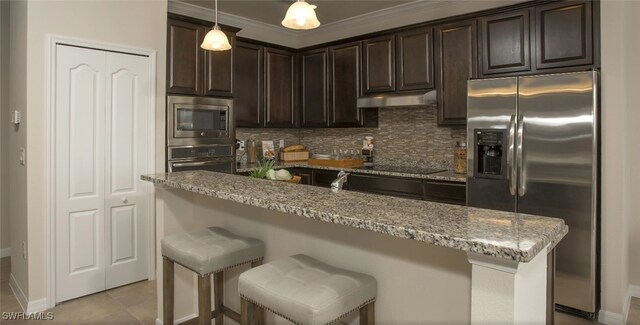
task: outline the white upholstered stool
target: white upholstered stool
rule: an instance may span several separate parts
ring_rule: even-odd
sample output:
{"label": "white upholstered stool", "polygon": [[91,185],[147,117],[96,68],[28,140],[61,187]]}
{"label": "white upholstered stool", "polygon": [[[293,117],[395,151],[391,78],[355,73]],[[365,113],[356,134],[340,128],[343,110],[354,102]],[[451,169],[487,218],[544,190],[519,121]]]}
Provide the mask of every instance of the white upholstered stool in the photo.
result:
{"label": "white upholstered stool", "polygon": [[[227,307],[223,305],[223,271],[230,268],[244,264],[251,263],[252,268],[261,264],[266,250],[263,242],[257,239],[240,237],[222,228],[212,227],[191,232],[179,233],[165,237],[161,241],[163,260],[163,324],[173,324],[174,284],[174,263],[177,263],[198,274],[198,323],[210,325],[212,317],[216,320],[215,325],[223,324],[224,314],[240,323],[240,315]],[[211,274],[214,274],[214,300],[215,310],[211,311]]]}
{"label": "white upholstered stool", "polygon": [[238,290],[241,297],[241,324],[263,324],[263,308],[297,324],[310,325],[331,324],[336,322],[344,316],[356,310],[360,310],[360,324],[374,324],[374,303],[377,291],[377,282],[372,276],[337,268],[304,255],[295,255],[265,264],[242,273],[239,278]]}

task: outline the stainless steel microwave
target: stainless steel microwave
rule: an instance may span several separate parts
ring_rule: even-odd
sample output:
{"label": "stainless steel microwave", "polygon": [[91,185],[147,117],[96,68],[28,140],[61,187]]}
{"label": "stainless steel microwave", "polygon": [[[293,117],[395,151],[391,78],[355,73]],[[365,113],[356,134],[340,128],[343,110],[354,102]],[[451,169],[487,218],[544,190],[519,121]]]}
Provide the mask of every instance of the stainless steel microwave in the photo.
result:
{"label": "stainless steel microwave", "polygon": [[235,142],[235,134],[233,112],[233,101],[229,99],[202,97],[174,96],[168,96],[167,103],[167,136],[168,146],[177,146],[211,144],[230,144]]}

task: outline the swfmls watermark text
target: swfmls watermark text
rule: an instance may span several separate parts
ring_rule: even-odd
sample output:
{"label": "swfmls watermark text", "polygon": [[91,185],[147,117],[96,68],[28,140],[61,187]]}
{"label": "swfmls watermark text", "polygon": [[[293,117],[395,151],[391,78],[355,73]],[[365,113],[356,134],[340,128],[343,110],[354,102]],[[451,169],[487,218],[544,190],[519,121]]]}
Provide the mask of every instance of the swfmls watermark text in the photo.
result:
{"label": "swfmls watermark text", "polygon": [[1,319],[4,320],[54,320],[54,312],[38,312],[34,313],[16,312],[2,312]]}

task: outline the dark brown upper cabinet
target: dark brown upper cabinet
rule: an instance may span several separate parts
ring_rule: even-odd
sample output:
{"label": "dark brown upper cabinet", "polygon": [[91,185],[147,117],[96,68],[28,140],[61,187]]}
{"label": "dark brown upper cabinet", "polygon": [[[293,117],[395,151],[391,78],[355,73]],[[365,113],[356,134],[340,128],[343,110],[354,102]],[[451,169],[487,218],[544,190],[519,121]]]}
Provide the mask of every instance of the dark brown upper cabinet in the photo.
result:
{"label": "dark brown upper cabinet", "polygon": [[467,97],[467,80],[477,76],[477,60],[476,35],[477,27],[475,18],[444,25],[437,26],[435,34],[436,48],[437,97],[438,101],[438,125],[466,125]]}
{"label": "dark brown upper cabinet", "polygon": [[531,67],[530,42],[530,21],[531,9],[526,9],[482,17],[479,19],[480,37],[480,48],[481,74],[484,75],[530,71]]}
{"label": "dark brown upper cabinet", "polygon": [[433,77],[433,29],[430,27],[423,27],[417,29],[396,33],[396,90],[400,91],[407,90],[433,89],[435,85]]}
{"label": "dark brown upper cabinet", "polygon": [[295,127],[297,118],[295,100],[295,80],[295,58],[293,54],[287,51],[269,48],[265,48],[265,127]]}
{"label": "dark brown upper cabinet", "polygon": [[216,96],[229,97],[233,95],[232,66],[233,68],[233,51],[236,46],[235,41],[235,35],[231,33],[226,33],[232,48],[231,50],[225,51],[204,51],[204,83],[205,81],[204,94],[207,96]]}
{"label": "dark brown upper cabinet", "polygon": [[363,54],[362,63],[362,85],[364,94],[371,94],[395,91],[395,39],[394,35],[386,35],[375,38],[364,40],[362,43]]}
{"label": "dark brown upper cabinet", "polygon": [[234,93],[234,114],[236,123],[236,127],[261,127],[263,124],[264,82],[263,77],[264,47],[242,42],[236,42],[236,46],[234,52],[233,85]]}
{"label": "dark brown upper cabinet", "polygon": [[353,127],[362,126],[363,122],[363,112],[357,108],[357,101],[360,91],[360,78],[361,44],[359,41],[336,46],[330,48],[330,116],[330,126],[335,127]]}
{"label": "dark brown upper cabinet", "polygon": [[537,57],[536,68],[540,69],[593,64],[592,31],[592,1],[566,1],[568,2],[553,3],[536,7],[536,41]]}
{"label": "dark brown upper cabinet", "polygon": [[214,52],[202,50],[200,46],[206,34],[211,28],[202,24],[168,17],[167,44],[167,93],[203,96],[217,96],[228,97],[232,96],[232,79],[233,53],[235,46],[235,33],[225,31],[232,45],[232,49],[228,51]]}
{"label": "dark brown upper cabinet", "polygon": [[202,69],[204,53],[200,46],[205,34],[205,29],[202,25],[194,23],[173,19],[168,19],[167,42],[167,92],[176,94],[199,95],[203,93]]}
{"label": "dark brown upper cabinet", "polygon": [[329,62],[329,51],[326,47],[301,54],[301,90],[302,94],[301,103],[301,126],[306,127],[327,127],[329,124],[329,82],[328,80],[329,72],[328,66]]}

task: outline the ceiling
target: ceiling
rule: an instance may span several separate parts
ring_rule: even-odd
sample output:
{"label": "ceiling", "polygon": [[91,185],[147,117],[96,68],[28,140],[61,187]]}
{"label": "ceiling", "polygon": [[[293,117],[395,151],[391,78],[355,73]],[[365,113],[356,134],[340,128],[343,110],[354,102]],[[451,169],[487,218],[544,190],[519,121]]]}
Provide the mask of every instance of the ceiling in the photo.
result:
{"label": "ceiling", "polygon": [[[394,0],[390,1],[350,0],[345,1],[325,0],[308,0],[309,3],[317,6],[316,13],[319,20],[322,24],[328,24],[334,22],[340,21],[392,7],[408,3],[413,1]],[[222,12],[277,26],[281,26],[281,22],[284,17],[287,10],[293,0],[263,0],[259,1],[241,0],[218,0],[218,9]],[[180,1],[211,9],[214,9],[214,0],[182,0]]]}

